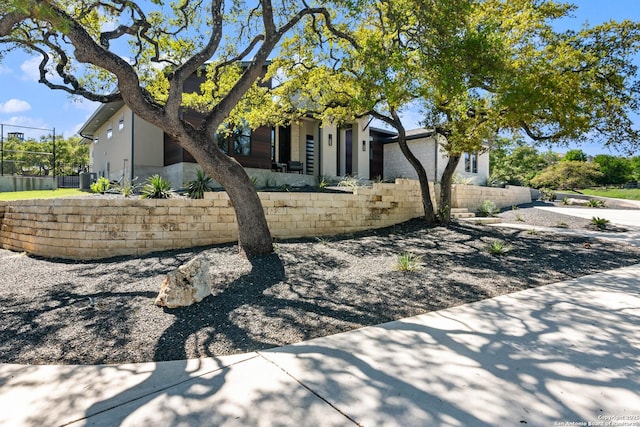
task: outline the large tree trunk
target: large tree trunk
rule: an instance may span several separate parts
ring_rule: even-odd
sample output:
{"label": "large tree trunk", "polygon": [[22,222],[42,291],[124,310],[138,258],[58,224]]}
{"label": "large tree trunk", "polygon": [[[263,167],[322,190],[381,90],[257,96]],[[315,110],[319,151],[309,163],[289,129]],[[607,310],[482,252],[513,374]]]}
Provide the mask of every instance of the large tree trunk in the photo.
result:
{"label": "large tree trunk", "polygon": [[221,184],[227,192],[234,208],[238,225],[239,239],[238,237],[239,249],[248,257],[264,255],[273,253],[273,243],[261,201],[253,184],[243,167],[234,159],[221,153],[212,140],[207,143],[181,140],[182,145],[191,153],[205,173]]}
{"label": "large tree trunk", "polygon": [[427,224],[432,225],[436,223],[437,219],[431,197],[428,177],[424,168],[418,159],[413,154],[408,147],[403,130],[402,135],[403,136],[398,138],[398,143],[402,152],[417,173],[420,186],[424,215],[424,219]]}
{"label": "large tree trunk", "polygon": [[406,132],[399,117],[395,111],[390,111],[394,121],[387,121],[394,126],[398,132],[398,143],[402,153],[417,173],[420,186],[425,222],[430,225],[436,224],[437,220],[429,186],[429,182],[427,174],[422,164],[409,149],[406,139]]}
{"label": "large tree trunk", "polygon": [[450,153],[448,161],[441,177],[440,190],[440,196],[438,206],[438,219],[440,223],[446,225],[450,223],[451,219],[451,205],[452,179],[460,159],[462,155],[451,155]]}

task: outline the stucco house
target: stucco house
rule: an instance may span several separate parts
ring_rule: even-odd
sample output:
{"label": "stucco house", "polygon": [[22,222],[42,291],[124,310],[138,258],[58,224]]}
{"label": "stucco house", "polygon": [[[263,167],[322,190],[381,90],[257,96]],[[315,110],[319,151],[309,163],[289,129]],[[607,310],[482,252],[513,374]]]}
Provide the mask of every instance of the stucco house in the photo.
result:
{"label": "stucco house", "polygon": [[[261,184],[316,185],[321,177],[356,176],[361,179],[394,178],[398,177],[415,178],[415,173],[399,150],[396,133],[372,127],[370,118],[362,118],[343,126],[322,126],[318,120],[303,118],[287,127],[262,127],[252,130],[246,125],[237,127],[231,136],[218,138],[218,147],[237,160]],[[160,174],[169,180],[174,188],[181,188],[195,177],[198,166],[191,154],[160,129],[139,118],[121,100],[101,105],[78,131],[90,145],[90,171],[114,181],[121,181],[124,177],[142,182],[151,175]],[[429,179],[438,181],[446,162],[446,157],[436,143],[432,132],[423,129],[408,132],[410,146],[430,174]],[[473,182],[480,183],[488,176],[488,155],[468,154],[459,167],[459,175],[472,178]],[[198,91],[203,77],[195,75],[185,83],[185,92]],[[183,113],[185,119],[196,125],[202,120],[202,114],[186,109]]]}
{"label": "stucco house", "polygon": [[[220,148],[235,158],[262,183],[302,185],[315,185],[321,177],[356,176],[362,179],[394,178],[399,177],[417,179],[417,175],[401,152],[394,132],[369,126],[369,119],[356,120],[349,126],[323,126],[316,120],[305,118],[289,126],[281,127],[240,128],[230,137],[219,141]],[[130,179],[138,178],[139,183],[155,173],[167,178],[174,188],[180,188],[194,178],[198,165],[190,154],[161,130],[133,114],[122,101],[101,105],[81,128],[80,133],[90,144],[90,171],[118,182],[125,176]],[[431,182],[439,182],[448,157],[437,143],[432,130],[416,129],[407,132],[408,145],[425,167]],[[484,183],[489,173],[489,154],[466,153],[458,166],[457,175],[476,184]]]}
{"label": "stucco house", "polygon": [[[248,126],[238,128],[231,136],[218,141],[220,149],[237,159],[248,170],[249,175],[272,182],[315,185],[320,177],[344,176],[349,175],[367,179],[383,176],[383,143],[392,135],[387,131],[371,128],[365,119],[357,120],[347,127],[321,126],[317,120],[305,118],[289,126],[283,127],[261,127],[252,131]],[[101,105],[80,129],[80,133],[90,145],[90,171],[118,182],[124,176],[141,181],[154,174],[159,174],[167,178],[176,189],[194,178],[198,166],[190,153],[160,129],[139,118],[121,101]]]}

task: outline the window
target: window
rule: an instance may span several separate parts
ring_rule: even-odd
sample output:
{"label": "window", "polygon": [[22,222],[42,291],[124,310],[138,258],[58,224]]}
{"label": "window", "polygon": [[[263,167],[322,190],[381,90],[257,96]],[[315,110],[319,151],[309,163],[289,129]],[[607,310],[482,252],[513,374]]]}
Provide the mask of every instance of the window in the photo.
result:
{"label": "window", "polygon": [[246,121],[243,120],[242,123],[235,128],[233,134],[233,146],[234,154],[245,156],[249,156],[251,153],[251,129]]}
{"label": "window", "polygon": [[111,126],[107,129],[106,134],[107,139],[111,139],[113,135],[113,131]]}
{"label": "window", "polygon": [[478,157],[477,152],[471,153],[464,152],[464,168],[465,172],[470,173],[478,173],[477,169]]}
{"label": "window", "polygon": [[124,129],[124,115],[121,115],[118,122],[118,130],[121,131]]}
{"label": "window", "polygon": [[227,154],[230,154],[230,149],[234,155],[245,156],[249,156],[251,153],[251,129],[246,121],[243,120],[242,123],[235,127],[233,131],[229,132],[227,125],[222,125],[215,137],[216,143],[221,151]]}

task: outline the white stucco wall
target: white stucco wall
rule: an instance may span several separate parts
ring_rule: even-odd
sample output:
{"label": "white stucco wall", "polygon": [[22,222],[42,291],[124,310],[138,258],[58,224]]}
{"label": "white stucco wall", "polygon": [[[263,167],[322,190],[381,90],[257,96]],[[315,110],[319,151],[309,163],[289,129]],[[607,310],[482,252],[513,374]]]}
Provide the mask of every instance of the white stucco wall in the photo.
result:
{"label": "white stucco wall", "polygon": [[[101,176],[106,176],[111,180],[118,181],[122,179],[126,160],[126,174],[128,178],[131,174],[132,148],[132,136],[134,149],[133,155],[134,169],[134,177],[138,177],[138,182],[142,182],[151,175],[162,172],[164,159],[163,136],[162,130],[133,115],[128,107],[125,106],[114,112],[110,119],[103,124],[94,135],[98,142],[91,145],[91,157],[92,171]],[[110,128],[111,137],[107,136]]]}
{"label": "white stucco wall", "polygon": [[[133,128],[134,154],[134,178],[138,176],[138,182],[142,182],[152,175],[157,174],[162,174],[164,166],[164,134],[162,130],[151,124],[136,116]],[[130,111],[128,113],[130,122],[132,115]],[[131,135],[131,126],[127,130]]]}
{"label": "white stucco wall", "polygon": [[[322,147],[320,175],[323,176],[338,176],[337,165],[337,135],[338,131],[337,127],[333,125],[323,127],[322,132]],[[328,144],[331,139],[331,145]]]}
{"label": "white stucco wall", "polygon": [[[384,144],[384,178],[401,178],[418,179],[416,172],[407,160],[401,151],[398,143]],[[436,165],[436,156],[435,141],[431,138],[423,138],[423,139],[407,141],[409,148],[425,168],[428,178],[431,182],[435,182],[435,175],[437,168],[439,173],[438,177],[441,176],[441,170],[445,164],[443,160],[438,155],[438,160]]]}
{"label": "white stucco wall", "polygon": [[[432,182],[439,182],[448,159],[446,152],[439,145],[436,150],[436,143],[434,137],[426,137],[408,141],[408,146],[412,152],[424,166],[427,173],[428,179]],[[384,178],[402,178],[417,179],[417,174],[413,168],[402,153],[398,143],[392,143],[384,145]],[[464,155],[457,166],[455,174],[463,179],[469,179],[474,184],[481,184],[485,182],[489,174],[489,153],[483,153],[478,155],[477,166],[477,173],[465,172]]]}
{"label": "white stucco wall", "polygon": [[[116,181],[122,178],[124,163],[124,159],[127,159],[127,170],[130,166],[131,156],[131,137],[130,133],[131,125],[131,117],[130,110],[126,106],[114,112],[110,119],[103,124],[94,134],[94,142],[91,147],[92,172],[97,172],[98,176],[103,176]],[[124,119],[122,131],[119,128],[120,118]],[[110,137],[107,135],[110,129]]]}

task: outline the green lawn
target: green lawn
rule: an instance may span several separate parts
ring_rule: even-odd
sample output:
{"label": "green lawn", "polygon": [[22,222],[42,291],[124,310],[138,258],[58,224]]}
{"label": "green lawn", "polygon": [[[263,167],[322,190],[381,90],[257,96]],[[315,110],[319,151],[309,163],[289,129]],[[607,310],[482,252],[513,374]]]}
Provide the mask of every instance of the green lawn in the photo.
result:
{"label": "green lawn", "polygon": [[22,200],[29,199],[56,198],[78,196],[87,194],[87,192],[80,191],[79,189],[59,189],[55,190],[39,190],[31,191],[9,192],[0,192],[0,201]]}
{"label": "green lawn", "polygon": [[581,193],[588,195],[615,198],[621,199],[636,200],[640,200],[640,189],[614,189],[600,190],[586,189],[581,191]]}

